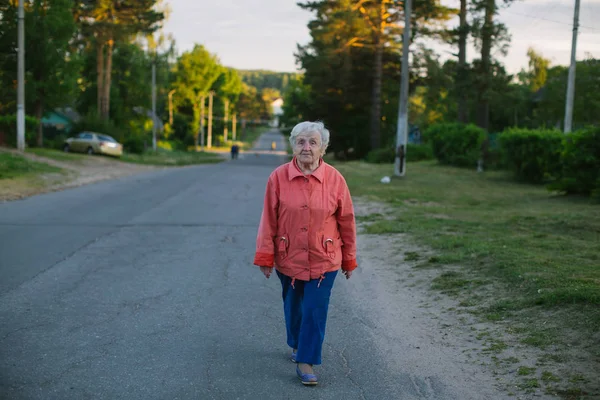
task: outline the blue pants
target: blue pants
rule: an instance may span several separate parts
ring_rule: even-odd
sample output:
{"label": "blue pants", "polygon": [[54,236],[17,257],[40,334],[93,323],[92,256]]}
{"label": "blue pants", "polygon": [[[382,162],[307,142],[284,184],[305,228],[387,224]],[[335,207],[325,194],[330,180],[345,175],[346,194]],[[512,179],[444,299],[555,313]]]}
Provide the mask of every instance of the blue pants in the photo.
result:
{"label": "blue pants", "polygon": [[276,271],[281,282],[287,335],[287,343],[291,348],[298,349],[296,360],[301,363],[320,365],[323,340],[324,340],[329,300],[334,281],[338,271],[326,273],[319,286],[319,279],[310,280],[309,282],[296,280],[294,284],[295,288],[290,285],[293,279]]}

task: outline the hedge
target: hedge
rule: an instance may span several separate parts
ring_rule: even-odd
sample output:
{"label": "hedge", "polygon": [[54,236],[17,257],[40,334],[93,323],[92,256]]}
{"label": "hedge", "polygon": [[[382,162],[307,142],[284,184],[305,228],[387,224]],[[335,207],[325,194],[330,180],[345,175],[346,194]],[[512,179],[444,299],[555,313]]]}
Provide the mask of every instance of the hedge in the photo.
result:
{"label": "hedge", "polygon": [[499,137],[499,141],[502,153],[507,168],[512,171],[518,180],[533,183],[540,183],[553,180],[560,174],[560,160],[563,144],[564,134],[557,130],[549,130],[541,129],[537,130],[523,129],[510,129],[503,132]]}
{"label": "hedge", "polygon": [[564,140],[560,161],[562,167],[560,171],[558,180],[549,186],[552,189],[568,193],[588,195],[600,201],[600,127],[591,127],[589,128],[566,135]]}
{"label": "hedge", "polygon": [[472,124],[467,125],[459,123],[442,123],[432,125],[424,132],[424,138],[426,142],[430,143],[435,157],[442,164],[464,167],[476,167],[481,154],[482,145],[487,135],[484,130]]}
{"label": "hedge", "polygon": [[[13,147],[17,147],[17,119],[16,115],[4,115],[0,117],[0,145],[2,140],[6,146]],[[37,130],[39,122],[36,118],[25,115],[25,141],[28,146],[32,146],[35,145],[37,134]]]}

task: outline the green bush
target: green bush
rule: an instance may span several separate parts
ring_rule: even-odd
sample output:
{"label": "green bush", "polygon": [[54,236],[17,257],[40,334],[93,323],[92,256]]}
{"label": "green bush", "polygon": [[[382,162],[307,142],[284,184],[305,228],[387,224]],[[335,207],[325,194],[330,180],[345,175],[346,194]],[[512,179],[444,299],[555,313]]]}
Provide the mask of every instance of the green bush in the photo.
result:
{"label": "green bush", "polygon": [[434,159],[433,151],[431,145],[427,144],[408,144],[407,153],[407,161],[414,162]]}
{"label": "green bush", "polygon": [[65,134],[57,134],[59,135],[55,135],[52,139],[44,139],[44,147],[52,149],[61,150],[62,150],[65,142],[65,140],[69,137]]}
{"label": "green bush", "polygon": [[485,139],[486,135],[484,130],[472,124],[467,125],[458,123],[443,123],[431,125],[425,132],[424,137],[425,141],[430,144],[435,157],[441,164],[452,165],[462,167],[475,167],[480,157],[482,145]]}
{"label": "green bush", "polygon": [[396,155],[393,147],[385,147],[383,148],[375,149],[370,151],[366,156],[365,161],[369,163],[394,163]]}
{"label": "green bush", "polygon": [[600,201],[600,127],[592,127],[565,136],[564,145],[560,159],[560,163],[562,167],[558,180],[550,186],[551,189],[558,190],[568,193],[575,193],[579,194],[590,195]]}
{"label": "green bush", "polygon": [[540,130],[518,129],[510,129],[500,134],[499,141],[503,157],[508,168],[513,171],[517,179],[523,181],[533,183],[540,183],[557,177],[560,171],[560,156],[563,146],[564,135],[560,131],[539,129]]}
{"label": "green bush", "polygon": [[[17,147],[17,119],[16,115],[5,115],[0,117],[0,140],[4,140],[5,145],[9,147]],[[25,115],[25,141],[28,146],[32,146],[35,145],[37,134],[37,130],[39,122],[36,118]]]}
{"label": "green bush", "polygon": [[[407,162],[414,162],[433,159],[433,153],[430,145],[424,144],[408,144],[407,153]],[[370,151],[364,160],[369,163],[394,163],[396,155],[393,147],[386,147]]]}
{"label": "green bush", "polygon": [[136,136],[129,136],[122,142],[124,151],[129,153],[140,154],[144,153],[147,145],[151,147],[150,143],[146,144],[143,138],[140,136],[134,135]]}

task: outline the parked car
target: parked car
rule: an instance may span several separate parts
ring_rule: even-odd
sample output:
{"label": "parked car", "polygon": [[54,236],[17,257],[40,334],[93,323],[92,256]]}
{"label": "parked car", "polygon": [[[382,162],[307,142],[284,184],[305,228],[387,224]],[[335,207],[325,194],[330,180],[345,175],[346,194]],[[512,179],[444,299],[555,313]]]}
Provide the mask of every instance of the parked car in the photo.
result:
{"label": "parked car", "polygon": [[89,154],[102,154],[120,157],[123,152],[123,146],[110,136],[93,132],[80,132],[77,136],[66,139],[63,146],[63,150],[66,152],[81,152]]}

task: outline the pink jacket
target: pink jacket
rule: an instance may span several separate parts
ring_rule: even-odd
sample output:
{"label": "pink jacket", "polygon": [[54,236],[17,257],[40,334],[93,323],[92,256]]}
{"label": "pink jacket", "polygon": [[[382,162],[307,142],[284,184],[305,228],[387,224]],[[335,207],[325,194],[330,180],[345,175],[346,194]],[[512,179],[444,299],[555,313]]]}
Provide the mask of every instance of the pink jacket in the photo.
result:
{"label": "pink jacket", "polygon": [[298,280],[322,279],[324,273],[341,269],[351,271],[357,267],[356,256],[356,228],[352,201],[345,179],[336,169],[321,160],[320,165],[311,175],[304,176],[296,164],[295,159],[279,167],[270,175],[267,183],[263,210],[258,231],[254,264],[259,266],[276,267],[283,274]]}

